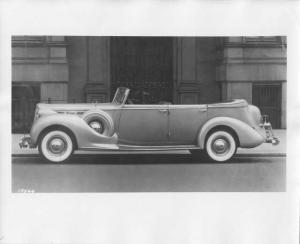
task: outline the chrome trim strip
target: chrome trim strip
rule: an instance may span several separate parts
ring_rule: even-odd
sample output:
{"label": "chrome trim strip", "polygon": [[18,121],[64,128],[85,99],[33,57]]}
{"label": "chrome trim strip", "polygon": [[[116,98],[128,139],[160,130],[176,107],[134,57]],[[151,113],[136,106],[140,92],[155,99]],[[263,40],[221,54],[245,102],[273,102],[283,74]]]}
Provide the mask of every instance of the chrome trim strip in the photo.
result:
{"label": "chrome trim strip", "polygon": [[121,145],[119,144],[118,146],[114,147],[102,147],[104,148],[98,147],[100,148],[92,147],[82,147],[77,150],[81,150],[93,151],[98,150],[105,150],[124,151],[128,150],[135,151],[160,151],[179,150],[199,149],[200,149],[200,147],[193,145],[186,145],[166,146],[135,146]]}
{"label": "chrome trim strip", "polygon": [[187,109],[197,109],[200,111],[207,111],[207,106],[195,105],[186,105],[182,106],[183,105],[176,106],[175,104],[173,108],[172,105],[135,105],[124,105],[122,108],[122,110],[157,110],[166,109],[170,110]]}

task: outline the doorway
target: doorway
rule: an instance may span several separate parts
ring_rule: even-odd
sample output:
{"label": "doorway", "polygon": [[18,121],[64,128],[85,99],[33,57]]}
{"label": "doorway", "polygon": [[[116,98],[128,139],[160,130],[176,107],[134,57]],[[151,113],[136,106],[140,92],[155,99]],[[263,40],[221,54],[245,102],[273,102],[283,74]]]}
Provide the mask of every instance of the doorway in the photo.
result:
{"label": "doorway", "polygon": [[268,118],[272,125],[272,127],[276,129],[281,128],[281,102],[282,98],[281,97],[282,91],[281,84],[255,84],[253,85],[252,96],[252,103],[256,106],[260,108],[262,115],[266,115],[270,116]]}
{"label": "doorway", "polygon": [[38,102],[40,102],[40,85],[13,85],[12,88],[12,133],[29,133],[33,120],[35,107]]}
{"label": "doorway", "polygon": [[172,102],[173,86],[173,71],[172,54],[173,52],[172,37],[111,37],[111,89],[112,97],[117,87],[123,86],[131,89],[131,91],[129,99],[135,103],[143,104],[148,103],[153,103]]}

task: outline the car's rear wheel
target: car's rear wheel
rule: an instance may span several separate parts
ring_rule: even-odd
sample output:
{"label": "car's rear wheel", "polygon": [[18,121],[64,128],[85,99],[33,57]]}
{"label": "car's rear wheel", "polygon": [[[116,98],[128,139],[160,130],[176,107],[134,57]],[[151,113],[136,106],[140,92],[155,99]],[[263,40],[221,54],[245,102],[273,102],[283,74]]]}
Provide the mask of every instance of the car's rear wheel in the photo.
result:
{"label": "car's rear wheel", "polygon": [[220,130],[214,132],[209,135],[206,141],[205,147],[206,153],[209,158],[214,161],[221,162],[225,162],[229,160],[233,157],[236,152],[237,148],[237,144],[235,139],[231,132]]}
{"label": "car's rear wheel", "polygon": [[71,156],[74,150],[74,144],[70,135],[63,131],[59,130],[54,130],[47,132],[44,134],[39,142],[38,147],[39,151],[44,158],[48,161],[54,163],[62,163],[67,161]]}

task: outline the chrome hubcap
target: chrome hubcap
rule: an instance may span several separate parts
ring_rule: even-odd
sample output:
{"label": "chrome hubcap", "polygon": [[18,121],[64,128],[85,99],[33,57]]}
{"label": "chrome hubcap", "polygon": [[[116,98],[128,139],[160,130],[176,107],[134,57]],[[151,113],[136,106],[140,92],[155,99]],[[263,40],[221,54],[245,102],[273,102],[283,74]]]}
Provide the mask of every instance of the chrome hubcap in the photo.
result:
{"label": "chrome hubcap", "polygon": [[65,141],[61,138],[54,138],[50,140],[49,139],[48,147],[49,151],[50,151],[54,154],[60,154],[64,152],[66,147],[66,145]]}
{"label": "chrome hubcap", "polygon": [[102,123],[97,121],[94,121],[90,123],[89,126],[97,132],[101,134],[103,133],[103,128]]}
{"label": "chrome hubcap", "polygon": [[219,138],[214,141],[212,145],[212,150],[213,148],[214,153],[219,154],[224,154],[228,152],[230,147],[228,142],[224,139],[223,138]]}

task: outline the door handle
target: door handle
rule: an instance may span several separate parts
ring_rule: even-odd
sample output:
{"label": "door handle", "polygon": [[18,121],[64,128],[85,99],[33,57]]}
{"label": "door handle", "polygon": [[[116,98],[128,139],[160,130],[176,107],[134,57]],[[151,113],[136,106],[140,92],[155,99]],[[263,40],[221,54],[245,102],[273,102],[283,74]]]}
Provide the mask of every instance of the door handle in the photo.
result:
{"label": "door handle", "polygon": [[159,111],[159,112],[164,113],[168,113],[168,110],[166,109],[162,109],[160,110]]}
{"label": "door handle", "polygon": [[207,106],[204,106],[199,108],[199,112],[206,112],[207,110]]}

